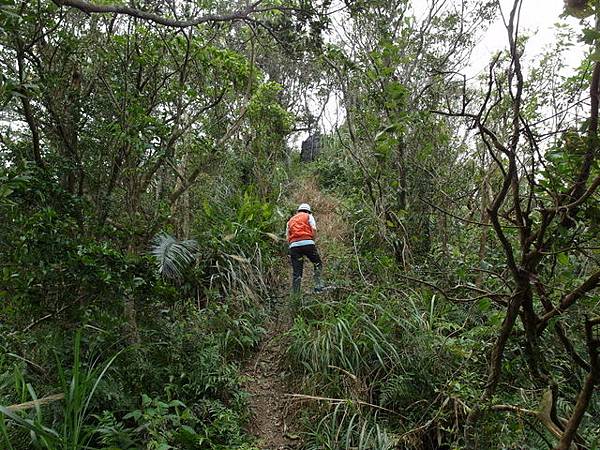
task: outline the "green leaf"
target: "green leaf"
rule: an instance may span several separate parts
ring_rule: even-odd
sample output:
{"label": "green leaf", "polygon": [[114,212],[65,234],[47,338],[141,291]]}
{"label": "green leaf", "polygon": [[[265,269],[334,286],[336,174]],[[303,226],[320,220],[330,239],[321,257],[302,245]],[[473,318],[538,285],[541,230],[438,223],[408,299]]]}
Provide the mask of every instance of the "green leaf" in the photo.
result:
{"label": "green leaf", "polygon": [[588,28],[583,30],[583,41],[587,44],[592,45],[596,40],[600,39],[600,31],[597,30],[592,28]]}
{"label": "green leaf", "polygon": [[124,419],[129,419],[133,418],[137,423],[142,416],[142,414],[140,410],[136,410],[129,413],[124,416]]}
{"label": "green leaf", "polygon": [[557,316],[555,316],[548,321],[548,330],[553,332],[559,319],[559,317]]}
{"label": "green leaf", "polygon": [[491,300],[486,298],[482,299],[478,302],[478,307],[481,312],[486,312],[490,310],[492,305]]}
{"label": "green leaf", "polygon": [[557,255],[557,259],[558,263],[562,266],[566,266],[569,265],[569,258],[568,254],[564,253],[560,253]]}
{"label": "green leaf", "polygon": [[5,198],[11,195],[14,191],[13,189],[6,185],[2,186],[0,186],[0,198]]}

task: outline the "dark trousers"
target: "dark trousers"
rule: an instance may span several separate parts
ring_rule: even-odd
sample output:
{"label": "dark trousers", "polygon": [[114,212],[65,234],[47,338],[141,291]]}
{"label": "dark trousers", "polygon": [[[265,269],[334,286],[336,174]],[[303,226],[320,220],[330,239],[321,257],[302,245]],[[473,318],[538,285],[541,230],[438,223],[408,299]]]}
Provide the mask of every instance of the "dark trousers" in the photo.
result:
{"label": "dark trousers", "polygon": [[297,282],[299,287],[299,283],[303,275],[304,258],[305,256],[313,263],[316,273],[320,273],[322,266],[322,262],[315,245],[313,244],[289,248],[289,254],[291,258],[291,262],[293,271],[293,282]]}

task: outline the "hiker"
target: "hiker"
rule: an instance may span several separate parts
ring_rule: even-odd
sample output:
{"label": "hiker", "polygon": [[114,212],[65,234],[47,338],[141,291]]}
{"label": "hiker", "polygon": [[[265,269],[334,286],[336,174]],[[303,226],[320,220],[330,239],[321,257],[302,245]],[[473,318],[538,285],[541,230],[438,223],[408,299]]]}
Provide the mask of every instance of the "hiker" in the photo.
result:
{"label": "hiker", "polygon": [[314,264],[314,291],[319,292],[323,290],[321,278],[322,270],[322,262],[317,250],[314,240],[316,231],[316,222],[312,214],[310,205],[303,203],[298,207],[297,211],[287,223],[286,228],[286,237],[289,243],[289,253],[293,270],[292,277],[292,293],[296,294],[300,293],[304,262],[303,257],[305,256]]}

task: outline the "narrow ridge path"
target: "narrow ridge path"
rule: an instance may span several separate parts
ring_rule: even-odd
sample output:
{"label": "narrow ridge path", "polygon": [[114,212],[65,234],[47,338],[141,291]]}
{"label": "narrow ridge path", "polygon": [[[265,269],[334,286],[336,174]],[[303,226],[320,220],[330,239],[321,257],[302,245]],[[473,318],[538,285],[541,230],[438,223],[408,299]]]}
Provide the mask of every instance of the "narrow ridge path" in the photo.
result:
{"label": "narrow ridge path", "polygon": [[[259,439],[257,444],[261,450],[287,450],[301,448],[300,434],[294,429],[296,410],[301,405],[285,396],[290,392],[284,377],[283,359],[285,352],[285,342],[283,338],[293,323],[294,307],[290,304],[289,291],[291,283],[291,270],[286,260],[282,260],[279,290],[284,293],[277,298],[278,302],[272,307],[270,318],[265,325],[267,332],[257,351],[246,363],[242,371],[247,381],[244,388],[250,395],[250,406],[253,417],[248,431]],[[297,179],[290,200],[294,204],[309,203],[314,211],[317,224],[317,246],[325,265],[325,281],[327,281],[328,264],[334,263],[329,258],[332,248],[346,240],[349,232],[339,213],[339,201],[331,196],[322,192],[314,178],[305,176]],[[312,264],[305,262],[303,285],[304,292],[312,288],[313,278]]]}
{"label": "narrow ridge path", "polygon": [[249,431],[259,439],[258,445],[263,450],[283,450],[296,449],[299,444],[299,436],[293,432],[293,415],[290,410],[290,401],[285,395],[288,391],[281,363],[285,349],[283,348],[282,337],[289,327],[289,320],[282,320],[281,306],[274,311],[275,315],[266,325],[267,332],[255,354],[247,362],[243,370],[244,375],[248,380],[245,386],[245,390],[250,393],[250,405],[253,415]]}

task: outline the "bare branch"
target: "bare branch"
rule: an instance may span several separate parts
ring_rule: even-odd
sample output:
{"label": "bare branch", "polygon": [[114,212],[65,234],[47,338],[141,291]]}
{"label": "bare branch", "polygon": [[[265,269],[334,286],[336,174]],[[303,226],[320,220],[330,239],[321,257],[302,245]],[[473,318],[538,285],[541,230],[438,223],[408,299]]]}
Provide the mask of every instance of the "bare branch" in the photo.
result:
{"label": "bare branch", "polygon": [[42,398],[27,402],[13,405],[6,407],[7,411],[13,412],[22,411],[34,408],[60,400],[64,399],[64,393],[58,393],[60,394],[55,394],[47,396]]}
{"label": "bare branch", "polygon": [[[82,0],[53,0],[54,3],[60,7],[65,6],[75,8],[87,14],[100,13],[110,13],[124,15],[141,19],[146,20],[170,27],[181,28],[190,27],[205,23],[228,22],[243,20],[248,19],[251,14],[258,12],[257,7],[263,0],[258,0],[247,7],[227,14],[209,14],[189,19],[181,20],[169,18],[153,13],[123,5],[101,5]],[[263,8],[259,11],[265,11],[269,9]]]}

